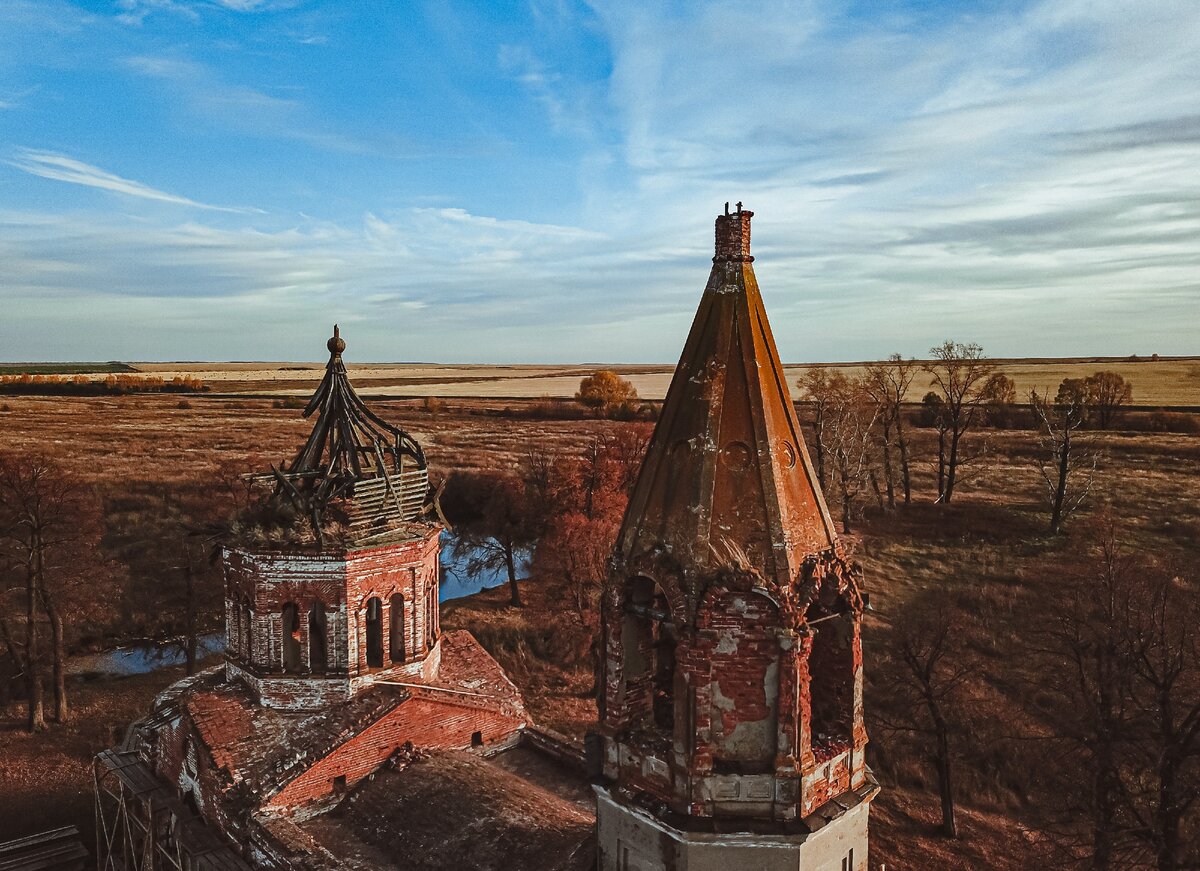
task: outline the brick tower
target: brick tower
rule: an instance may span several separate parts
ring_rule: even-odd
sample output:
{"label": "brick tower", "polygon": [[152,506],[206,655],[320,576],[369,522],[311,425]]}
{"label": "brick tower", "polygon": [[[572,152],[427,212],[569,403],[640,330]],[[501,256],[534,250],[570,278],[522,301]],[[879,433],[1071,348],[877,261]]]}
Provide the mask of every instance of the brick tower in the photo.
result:
{"label": "brick tower", "polygon": [[431,515],[426,459],[417,441],[370,411],[351,387],[341,355],[346,346],[335,325],[325,375],[303,415],[318,414],[311,435],[287,468],[254,478],[273,491],[238,522],[239,544],[224,549],[228,676],[249,686],[264,706],[305,711],[344,702],[380,680],[432,680],[439,665],[438,570],[440,524]]}
{"label": "brick tower", "polygon": [[739,206],[716,219],[716,250],[710,276],[619,534],[603,610],[604,677],[600,700],[603,775],[599,786],[597,828],[601,871],[784,869],[791,871],[865,871],[869,802],[879,790],[865,764],[860,626],[863,605],[857,570],[846,561],[810,462],[754,275],[749,213]]}

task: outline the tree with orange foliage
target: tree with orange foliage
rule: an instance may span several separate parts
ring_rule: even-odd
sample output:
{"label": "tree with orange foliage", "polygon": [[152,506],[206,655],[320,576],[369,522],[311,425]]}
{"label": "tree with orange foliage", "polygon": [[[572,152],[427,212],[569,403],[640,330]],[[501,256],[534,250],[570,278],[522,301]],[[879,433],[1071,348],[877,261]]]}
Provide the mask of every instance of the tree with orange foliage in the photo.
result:
{"label": "tree with orange foliage", "polygon": [[630,381],[621,377],[613,370],[601,370],[582,379],[579,390],[575,395],[575,399],[578,403],[595,410],[599,415],[620,408],[631,408],[638,400],[637,390]]}

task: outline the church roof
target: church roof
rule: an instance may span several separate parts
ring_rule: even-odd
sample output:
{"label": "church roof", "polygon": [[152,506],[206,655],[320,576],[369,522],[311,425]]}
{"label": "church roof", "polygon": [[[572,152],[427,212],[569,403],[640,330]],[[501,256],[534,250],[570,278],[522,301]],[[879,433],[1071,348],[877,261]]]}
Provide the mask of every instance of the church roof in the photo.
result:
{"label": "church roof", "polygon": [[795,580],[806,557],[833,548],[837,536],[808,455],[754,273],[750,251],[750,211],[739,210],[716,218],[716,251],[710,276],[668,393],[618,539],[618,556],[628,563],[664,555],[686,572],[747,561],[783,587]]}
{"label": "church roof", "polygon": [[396,535],[396,524],[415,520],[429,509],[429,488],[426,456],[418,442],[407,432],[383,420],[366,406],[351,384],[341,355],[347,346],[336,324],[327,345],[330,355],[323,378],[303,413],[306,418],[316,414],[312,431],[292,461],[282,471],[273,467],[269,475],[253,476],[257,480],[273,482],[275,503],[288,502],[299,516],[308,518],[318,542],[324,543],[328,507],[338,501],[352,536],[359,538]]}
{"label": "church roof", "polygon": [[398,466],[407,455],[420,469],[426,466],[425,456],[419,444],[405,432],[381,419],[364,404],[351,385],[342,357],[346,345],[336,324],[333,335],[326,344],[331,354],[323,379],[303,413],[306,418],[318,412],[312,433],[288,468],[290,474],[319,474],[329,477],[346,476],[360,479],[382,471],[389,465]]}

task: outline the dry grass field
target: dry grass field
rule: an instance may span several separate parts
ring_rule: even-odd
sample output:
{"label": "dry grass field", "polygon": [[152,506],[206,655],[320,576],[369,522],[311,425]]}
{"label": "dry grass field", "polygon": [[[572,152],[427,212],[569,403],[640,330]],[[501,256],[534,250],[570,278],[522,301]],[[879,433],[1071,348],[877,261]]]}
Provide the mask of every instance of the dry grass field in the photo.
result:
{"label": "dry grass field", "polygon": [[[531,366],[440,365],[415,363],[393,364],[356,364],[348,362],[350,375],[364,395],[395,397],[423,397],[501,399],[574,396],[581,377],[599,368],[593,365]],[[1066,377],[1085,377],[1099,370],[1115,370],[1134,385],[1134,405],[1200,407],[1200,356],[1131,361],[1126,358],[999,360],[1001,370],[1015,381],[1019,397],[1024,398],[1031,389],[1052,391]],[[214,392],[298,395],[309,393],[322,375],[323,363],[262,363],[131,363],[136,371],[165,378],[196,377],[206,382]],[[674,367],[658,365],[623,365],[611,367],[633,382],[642,398],[654,400],[664,397]],[[784,367],[792,384],[814,365],[840,370],[848,376],[862,373],[863,364],[797,364]],[[906,398],[917,403],[930,387],[928,375],[919,374]]]}
{"label": "dry grass field", "polygon": [[[1036,441],[1030,431],[984,431],[976,441],[988,450],[966,475],[952,507],[933,506],[932,434],[918,429],[913,436],[917,465],[913,506],[893,514],[869,511],[849,541],[864,568],[874,607],[866,629],[867,709],[881,690],[870,680],[882,657],[889,627],[932,598],[952,591],[999,633],[1009,615],[1017,614],[1022,597],[1053,595],[1053,579],[1030,580],[1023,572],[1043,555],[1060,550],[1071,538],[1047,536],[1036,474],[1030,460]],[[0,399],[0,451],[49,451],[105,498],[136,490],[139,481],[178,487],[202,485],[224,470],[258,468],[288,457],[310,425],[280,400],[209,395],[187,397],[154,395],[109,398],[7,397]],[[942,868],[1023,869],[1037,863],[1027,831],[1031,809],[1027,782],[1005,767],[1010,750],[1000,743],[964,743],[959,752],[963,839],[952,844],[933,834],[938,812],[934,775],[922,758],[899,752],[892,736],[876,728],[872,760],[886,787],[873,815],[873,862],[886,861],[890,871]],[[0,718],[0,830],[0,838],[71,821],[87,829],[87,757],[128,724],[174,672],[161,672],[143,678],[75,685],[77,721],[32,738],[19,731],[19,707],[14,703]],[[1200,500],[1196,498],[1200,437],[1115,431],[1103,435],[1101,473],[1088,508],[1111,504],[1139,547],[1200,561]],[[472,629],[501,660],[527,694],[531,711],[546,724],[578,735],[594,715],[589,672],[560,666],[554,635],[563,621],[552,591],[532,577],[525,610],[509,608],[502,589],[446,606],[444,625]],[[418,400],[376,401],[374,409],[407,429],[424,444],[436,475],[458,468],[511,469],[533,445],[564,454],[576,453],[596,432],[629,425],[603,420],[546,420],[520,416],[523,404],[474,398],[450,401],[433,412]],[[981,636],[978,652],[985,664],[989,715],[1013,724],[1036,724],[1038,717],[1009,679],[1006,649]],[[1162,402],[1186,400],[1187,373],[1200,363],[1165,361],[1143,371],[1160,372]],[[1059,374],[1076,365],[1090,373],[1093,364],[1057,364],[1030,372]],[[522,380],[506,367],[488,371],[508,384]],[[264,369],[229,369],[230,373],[261,375]],[[1135,396],[1147,377],[1133,374]],[[531,381],[553,377],[541,369]]]}

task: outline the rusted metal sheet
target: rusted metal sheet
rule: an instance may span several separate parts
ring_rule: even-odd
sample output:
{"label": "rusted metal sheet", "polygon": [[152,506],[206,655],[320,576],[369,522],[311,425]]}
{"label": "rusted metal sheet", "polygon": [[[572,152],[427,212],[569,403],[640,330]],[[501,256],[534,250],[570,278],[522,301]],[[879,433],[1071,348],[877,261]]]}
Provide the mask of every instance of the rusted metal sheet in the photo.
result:
{"label": "rusted metal sheet", "polygon": [[[750,252],[750,211],[738,211],[716,219],[716,251],[710,276],[678,365],[621,530],[618,555],[630,568],[646,560],[666,559],[690,570],[709,570],[730,560],[731,548],[741,552],[768,577],[784,587],[797,576],[805,557],[833,548],[837,536],[811,464],[755,277]],[[689,606],[694,609],[700,589],[685,590]]]}

